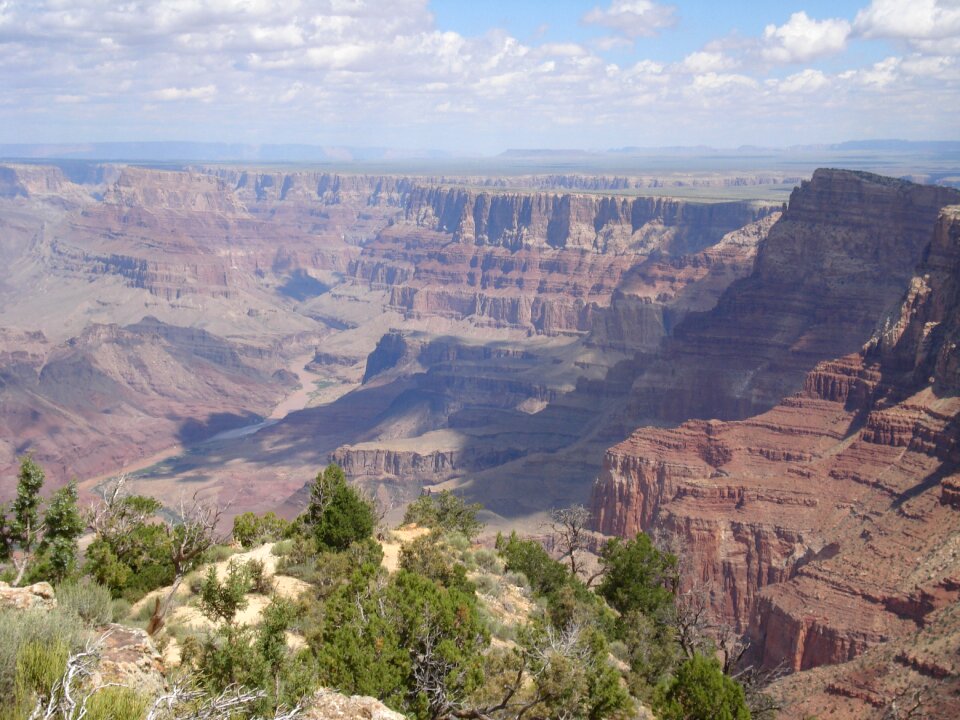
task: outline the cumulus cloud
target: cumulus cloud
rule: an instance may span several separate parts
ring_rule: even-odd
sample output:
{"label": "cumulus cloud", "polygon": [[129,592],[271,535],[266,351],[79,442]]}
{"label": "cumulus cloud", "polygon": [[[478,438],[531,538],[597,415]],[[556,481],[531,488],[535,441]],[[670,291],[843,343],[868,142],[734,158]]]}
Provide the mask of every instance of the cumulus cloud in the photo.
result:
{"label": "cumulus cloud", "polygon": [[926,54],[949,56],[960,54],[960,3],[955,0],[912,0],[908,3],[892,0],[872,0],[869,6],[858,12],[853,25],[855,32],[865,38],[887,38],[905,41],[915,49]]}
{"label": "cumulus cloud", "polygon": [[[438,27],[426,0],[85,0],[0,0],[0,139],[25,142],[41,140],[36,127],[54,128],[64,140],[98,140],[122,122],[129,139],[189,138],[244,141],[423,146],[497,151],[507,146],[540,145],[776,142],[790,128],[803,133],[823,123],[830,137],[855,137],[866,113],[878,124],[877,133],[898,134],[921,92],[925,107],[945,108],[930,121],[955,135],[955,118],[946,110],[960,105],[957,58],[929,53],[913,43],[949,41],[950,37],[915,30],[901,56],[841,73],[796,66],[783,72],[779,64],[804,62],[843,49],[851,30],[845,20],[812,20],[801,12],[757,38],[732,36],[711,42],[675,63],[648,56],[634,40],[669,26],[676,17],[672,7],[647,1],[605,3],[582,18],[611,29],[602,38],[557,37],[525,41],[497,29],[471,35]],[[881,23],[857,19],[859,33],[880,32]],[[603,53],[616,46],[618,63]],[[825,114],[821,98],[834,109]]]}
{"label": "cumulus cloud", "polygon": [[205,100],[211,100],[216,94],[216,85],[205,85],[207,86],[187,88],[169,87],[154,91],[148,94],[152,99],[164,101],[170,101],[190,99]]}
{"label": "cumulus cloud", "polygon": [[945,38],[960,34],[960,4],[954,0],[910,0],[906,3],[901,0],[872,0],[869,6],[859,11],[854,22],[855,29],[865,37],[872,38],[876,37],[914,39],[932,39]]}
{"label": "cumulus cloud", "polygon": [[734,59],[727,56],[723,53],[718,51],[699,51],[686,56],[680,66],[684,71],[696,74],[710,72],[719,72],[729,70],[737,67],[739,63]]}
{"label": "cumulus cloud", "polygon": [[841,19],[830,19],[819,21],[811,18],[801,11],[791,15],[788,22],[780,26],[773,24],[767,25],[764,31],[761,55],[766,60],[777,63],[791,63],[804,62],[842,51],[845,47],[847,39],[851,31],[851,23]]}
{"label": "cumulus cloud", "polygon": [[595,7],[583,16],[582,23],[590,25],[596,25],[609,28],[631,39],[654,36],[661,30],[675,24],[675,6],[664,5],[647,0],[614,0],[608,8]]}
{"label": "cumulus cloud", "polygon": [[782,92],[793,94],[807,94],[814,93],[823,89],[830,85],[830,81],[824,73],[818,70],[810,69],[805,70],[791,75],[782,80],[773,82],[774,86]]}

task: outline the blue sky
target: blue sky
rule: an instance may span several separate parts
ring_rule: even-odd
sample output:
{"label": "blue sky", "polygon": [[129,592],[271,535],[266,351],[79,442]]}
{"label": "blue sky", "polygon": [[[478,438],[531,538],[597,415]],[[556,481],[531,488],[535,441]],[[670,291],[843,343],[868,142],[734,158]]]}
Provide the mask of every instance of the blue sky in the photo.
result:
{"label": "blue sky", "polygon": [[180,140],[435,148],[465,153],[495,153],[507,147],[617,147],[627,145],[791,145],[859,138],[960,139],[960,0],[850,0],[793,2],[606,0],[599,2],[505,0],[151,0],[0,0],[0,143]]}

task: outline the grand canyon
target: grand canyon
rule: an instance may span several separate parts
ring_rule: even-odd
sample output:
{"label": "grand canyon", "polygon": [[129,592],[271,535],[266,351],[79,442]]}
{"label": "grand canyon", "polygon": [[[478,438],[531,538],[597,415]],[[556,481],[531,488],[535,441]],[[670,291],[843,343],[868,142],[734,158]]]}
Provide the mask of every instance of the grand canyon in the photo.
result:
{"label": "grand canyon", "polygon": [[[25,452],[42,464],[55,487],[77,478],[84,497],[95,498],[108,478],[125,471],[134,487],[173,506],[186,490],[229,507],[228,516],[273,510],[292,518],[307,504],[308,483],[319,468],[334,461],[397,519],[418,494],[445,489],[482,504],[489,532],[515,529],[536,536],[551,509],[583,503],[590,508],[596,547],[604,536],[667,536],[684,557],[683,587],[705,587],[712,610],[748,639],[751,664],[788,672],[773,684],[785,717],[879,717],[909,689],[923,688],[927,717],[955,717],[960,710],[960,621],[960,424],[960,190],[850,170],[818,169],[808,177],[712,176],[700,188],[796,186],[785,203],[758,191],[753,198],[692,197],[678,178],[533,175],[501,181],[474,176],[362,174],[201,164],[170,168],[88,162],[0,166],[0,476],[10,479]],[[0,492],[10,500],[15,485],[4,480]]]}

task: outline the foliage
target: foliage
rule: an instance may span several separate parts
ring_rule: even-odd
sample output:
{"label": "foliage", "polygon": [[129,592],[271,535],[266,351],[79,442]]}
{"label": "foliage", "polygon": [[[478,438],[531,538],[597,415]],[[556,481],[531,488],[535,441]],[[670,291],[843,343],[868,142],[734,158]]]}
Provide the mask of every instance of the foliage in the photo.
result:
{"label": "foliage", "polygon": [[305,523],[315,538],[320,548],[334,550],[346,550],[352,543],[371,536],[376,523],[376,517],[372,506],[354,489],[347,484],[345,475],[340,467],[331,463],[323,472],[318,475],[311,489],[310,501],[305,516]]}
{"label": "foliage", "polygon": [[516,647],[492,650],[485,659],[485,682],[470,698],[469,706],[475,714],[471,716],[513,720],[526,716],[532,717],[621,718],[629,717],[634,705],[630,697],[621,685],[619,672],[608,661],[609,649],[602,634],[595,629],[578,623],[559,630],[540,617],[522,629]]}
{"label": "foliage", "polygon": [[627,678],[628,686],[634,696],[647,702],[651,700],[657,687],[668,679],[682,658],[681,649],[675,640],[672,627],[668,624],[651,617],[638,610],[632,610],[620,619],[620,636],[626,648],[626,660],[630,668]]}
{"label": "foliage", "polygon": [[31,574],[56,582],[62,581],[74,569],[78,546],[77,542],[85,527],[77,505],[78,496],[76,483],[72,482],[65,487],[58,490],[53,494],[45,514],[43,539],[38,548],[41,559],[40,564],[41,572]]}
{"label": "foliage", "polygon": [[126,687],[104,687],[92,695],[87,706],[86,720],[142,720],[146,713],[148,705],[148,699],[133,689]]}
{"label": "foliage", "polygon": [[209,567],[200,591],[199,606],[202,613],[212,621],[222,621],[231,626],[237,613],[246,607],[248,603],[246,596],[251,587],[251,581],[248,566],[232,561],[228,565],[226,575],[223,581],[219,579],[215,566]]}
{"label": "foliage", "polygon": [[87,634],[81,620],[73,613],[59,608],[51,610],[26,610],[0,609],[0,698],[13,698],[15,693],[18,659],[21,655],[22,649],[28,645],[51,648],[63,646],[70,650],[74,649],[82,644]]}
{"label": "foliage", "polygon": [[61,610],[74,613],[89,625],[104,625],[114,620],[113,600],[109,589],[88,578],[65,582],[56,588],[56,595],[58,606]]}
{"label": "foliage", "polygon": [[750,714],[746,704],[743,688],[734,680],[723,673],[720,664],[717,660],[697,654],[680,665],[675,676],[661,688],[654,700],[654,710],[662,720],[749,720]]}
{"label": "foliage", "polygon": [[44,501],[40,493],[45,479],[44,471],[29,455],[21,459],[15,500],[12,504],[8,518],[5,510],[0,511],[0,561],[12,561],[15,570],[14,585],[19,585],[26,575],[33,581],[43,580],[62,581],[73,569],[77,552],[77,541],[84,528],[77,506],[77,489],[74,482],[54,493],[42,521],[39,514]]}
{"label": "foliage", "polygon": [[477,515],[484,508],[480,503],[469,504],[448,490],[444,490],[438,493],[423,494],[407,508],[403,521],[404,524],[416,523],[420,526],[448,531],[458,532],[469,538],[474,536],[483,528],[483,523],[478,520]]}
{"label": "foliage", "polygon": [[408,571],[432,579],[446,587],[456,587],[468,593],[474,592],[475,588],[467,579],[465,566],[453,559],[451,549],[445,546],[444,537],[435,531],[428,535],[422,536],[402,546],[399,559],[399,566]]}
{"label": "foliage", "polygon": [[381,575],[369,571],[356,573],[350,584],[339,591],[328,604],[323,636],[312,646],[317,656],[322,683],[350,694],[372,695],[401,711],[420,718],[436,717],[454,707],[482,681],[482,651],[488,640],[476,609],[474,597],[455,587],[447,588],[430,579],[401,569],[380,587]]}
{"label": "foliage", "polygon": [[497,541],[497,549],[504,560],[506,570],[524,573],[533,590],[539,594],[546,596],[556,592],[569,581],[569,575],[564,566],[552,559],[538,542],[530,540],[521,540],[514,531],[506,541],[499,535]]}
{"label": "foliage", "polygon": [[254,558],[247,561],[245,566],[249,582],[248,592],[252,592],[267,595],[272,592],[273,586],[263,561]]}
{"label": "foliage", "polygon": [[84,570],[100,584],[109,588],[113,596],[134,602],[151,590],[170,584],[174,577],[174,568],[170,559],[170,539],[163,526],[151,520],[161,506],[158,501],[144,496],[130,495],[116,497],[108,513],[104,511],[99,522],[94,520],[96,537],[87,550]]}
{"label": "foliage", "polygon": [[676,556],[658,551],[647,535],[640,533],[635,539],[624,542],[619,538],[608,540],[601,553],[601,563],[606,571],[598,592],[614,608],[623,615],[635,609],[653,617],[672,606],[675,591],[678,583]]}
{"label": "foliage", "polygon": [[291,523],[271,511],[259,516],[251,512],[243,513],[234,519],[232,534],[235,541],[239,542],[243,548],[248,549],[265,543],[278,541],[285,537]]}
{"label": "foliage", "polygon": [[62,638],[50,643],[34,640],[29,641],[20,647],[16,656],[15,685],[14,697],[16,707],[28,710],[35,702],[35,697],[45,694],[61,676],[66,665],[70,649]]}

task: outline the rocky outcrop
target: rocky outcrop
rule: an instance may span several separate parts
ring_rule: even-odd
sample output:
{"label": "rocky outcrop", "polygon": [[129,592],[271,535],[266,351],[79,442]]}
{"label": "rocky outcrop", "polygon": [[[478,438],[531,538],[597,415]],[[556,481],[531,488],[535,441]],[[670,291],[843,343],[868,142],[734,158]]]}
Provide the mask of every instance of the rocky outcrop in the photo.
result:
{"label": "rocky outcrop", "polygon": [[99,661],[93,673],[92,681],[94,685],[111,683],[133,688],[147,697],[156,696],[166,689],[167,684],[164,674],[164,668],[162,656],[145,630],[117,624],[110,624],[96,630],[100,634]]}
{"label": "rocky outcrop", "polygon": [[362,696],[348,696],[329,690],[320,690],[305,702],[304,713],[300,716],[305,720],[404,720],[404,716],[388,708],[376,699]]}
{"label": "rocky outcrop", "polygon": [[[487,193],[455,188],[415,186],[408,195],[403,217],[366,244],[349,272],[356,281],[390,292],[390,306],[412,319],[434,316],[469,320],[478,325],[517,328],[544,335],[584,334],[604,324],[600,317],[610,305],[613,294],[627,274],[656,254],[655,262],[666,268],[670,258],[693,254],[719,242],[724,235],[771,214],[772,207],[748,203],[697,204],[682,200],[565,195]],[[680,266],[707,265],[702,258],[682,261],[676,269],[662,271],[664,281],[672,273],[676,288],[699,281],[706,272],[686,271]],[[740,266],[726,275],[718,271],[713,277],[723,287],[747,269]],[[630,316],[628,293],[622,302],[620,317]]]}
{"label": "rocky outcrop", "polygon": [[[761,415],[740,422],[690,421],[673,430],[644,428],[608,452],[594,492],[594,507],[601,531],[624,535],[660,528],[679,537],[692,564],[691,576],[711,585],[714,608],[750,633],[756,660],[770,667],[783,663],[796,670],[849,661],[868,649],[926,623],[927,615],[960,599],[960,518],[951,502],[960,467],[960,401],[957,394],[960,326],[960,208],[944,208],[905,299],[860,352],[820,364],[808,374],[802,390]],[[904,219],[917,210],[915,202],[907,210],[886,207],[877,213],[907,229],[916,221]],[[871,183],[909,194],[913,189],[867,179]],[[854,191],[839,178],[830,178],[857,199],[867,190]],[[764,252],[777,256],[773,232]],[[797,248],[784,252],[800,262]]]}
{"label": "rocky outcrop", "polygon": [[725,233],[741,227],[769,213],[769,209],[739,202],[700,204],[668,198],[631,198],[578,195],[478,193],[467,190],[436,187],[418,187],[411,193],[405,209],[405,218],[429,229],[451,234],[455,242],[506,248],[515,251],[525,247],[547,247],[555,249],[581,249],[600,253],[617,252],[648,252],[656,247],[665,253],[678,254],[699,250],[715,242]]}
{"label": "rocky outcrop", "polygon": [[43,582],[21,587],[14,587],[5,582],[0,582],[0,608],[5,608],[19,610],[31,610],[35,609],[44,610],[54,609],[57,603],[53,588],[49,583]]}
{"label": "rocky outcrop", "polygon": [[960,192],[948,188],[923,186],[864,173],[840,170],[817,170],[812,179],[793,192],[788,208],[760,245],[752,274],[730,285],[710,312],[690,314],[681,322],[656,358],[641,358],[634,369],[630,418],[634,426],[648,422],[679,422],[691,418],[738,419],[766,411],[781,399],[801,388],[806,374],[819,362],[857,352],[871,337],[881,317],[899,302],[927,245],[941,207],[960,201]]}

